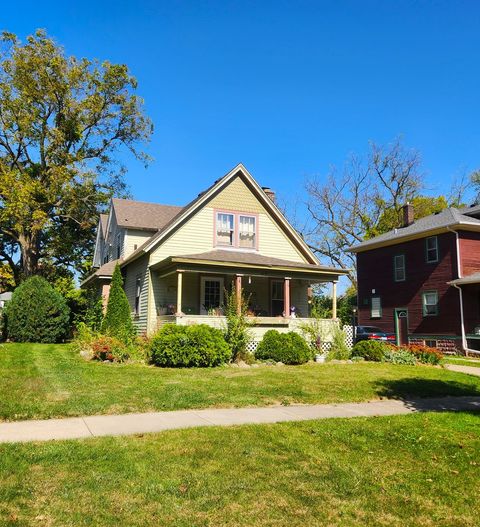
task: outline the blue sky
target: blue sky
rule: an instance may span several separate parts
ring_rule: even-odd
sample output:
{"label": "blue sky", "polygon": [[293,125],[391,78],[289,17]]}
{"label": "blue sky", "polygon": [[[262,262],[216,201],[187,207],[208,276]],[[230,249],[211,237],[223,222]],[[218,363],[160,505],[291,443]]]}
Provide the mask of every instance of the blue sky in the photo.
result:
{"label": "blue sky", "polygon": [[326,173],[331,164],[341,165],[349,152],[366,152],[369,139],[383,143],[402,133],[407,145],[421,150],[431,192],[440,193],[460,171],[480,167],[480,2],[334,1],[329,2],[285,1],[101,1],[45,1],[4,2],[0,26],[23,37],[42,26],[64,46],[69,54],[126,63],[139,81],[139,94],[145,98],[147,112],[155,124],[155,133],[148,151],[156,159],[147,170],[133,159],[128,161],[128,179],[133,195],[138,199],[182,205],[239,162],[243,162],[261,184],[274,187],[285,200],[301,195],[305,176]]}

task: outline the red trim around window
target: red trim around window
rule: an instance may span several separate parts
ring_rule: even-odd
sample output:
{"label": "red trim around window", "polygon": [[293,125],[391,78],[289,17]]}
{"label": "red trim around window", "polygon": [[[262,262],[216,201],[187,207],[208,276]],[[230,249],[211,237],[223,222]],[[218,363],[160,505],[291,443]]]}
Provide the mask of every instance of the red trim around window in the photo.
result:
{"label": "red trim around window", "polygon": [[[214,234],[214,247],[225,248],[231,247],[249,251],[250,250],[258,250],[259,217],[258,213],[254,213],[241,211],[237,211],[225,209],[214,209],[214,220],[213,224]],[[234,222],[233,245],[230,246],[217,244],[217,214],[229,214],[234,216]],[[242,216],[255,218],[255,246],[251,248],[245,247],[240,247],[239,238],[239,217]]]}

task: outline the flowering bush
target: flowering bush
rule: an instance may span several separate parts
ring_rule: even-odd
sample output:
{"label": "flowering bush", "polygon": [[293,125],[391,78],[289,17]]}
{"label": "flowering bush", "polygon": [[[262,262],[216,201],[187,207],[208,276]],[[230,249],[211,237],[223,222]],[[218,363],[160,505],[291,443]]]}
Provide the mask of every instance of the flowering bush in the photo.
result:
{"label": "flowering bush", "polygon": [[118,339],[113,337],[103,335],[92,341],[91,345],[92,353],[92,359],[97,360],[104,361],[106,360],[112,362],[124,362],[128,357],[128,347]]}
{"label": "flowering bush", "polygon": [[412,344],[401,347],[414,355],[418,362],[426,364],[437,365],[443,358],[443,354],[436,348],[432,348],[427,346]]}

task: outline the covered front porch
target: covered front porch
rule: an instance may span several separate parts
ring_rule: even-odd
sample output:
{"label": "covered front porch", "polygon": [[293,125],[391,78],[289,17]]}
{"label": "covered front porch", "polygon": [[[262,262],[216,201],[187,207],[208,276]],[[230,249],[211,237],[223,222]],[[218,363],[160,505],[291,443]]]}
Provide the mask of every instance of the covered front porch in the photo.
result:
{"label": "covered front porch", "polygon": [[[237,291],[237,299],[242,291],[248,306],[248,315],[251,320],[254,337],[258,341],[268,329],[276,329],[283,332],[299,329],[302,323],[310,319],[311,311],[312,288],[315,284],[330,283],[332,294],[332,319],[324,322],[329,329],[336,324],[336,290],[339,274],[335,270],[311,264],[304,264],[268,259],[255,254],[248,255],[216,250],[215,254],[171,257],[151,267],[151,275],[156,313],[157,327],[166,323],[187,324],[203,323],[220,328],[225,326],[224,310],[225,292]],[[250,261],[233,261],[246,259]]]}

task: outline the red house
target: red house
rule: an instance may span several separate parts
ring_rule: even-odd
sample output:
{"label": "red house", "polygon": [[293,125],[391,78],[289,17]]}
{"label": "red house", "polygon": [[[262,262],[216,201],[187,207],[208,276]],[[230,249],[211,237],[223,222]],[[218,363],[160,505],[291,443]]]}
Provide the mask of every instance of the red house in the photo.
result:
{"label": "red house", "polygon": [[395,332],[398,344],[410,342],[435,346],[447,352],[464,352],[480,350],[480,206],[474,206],[463,209],[449,208],[439,213],[414,221],[414,211],[412,205],[406,205],[403,210],[403,226],[354,246],[351,251],[356,253],[358,277],[358,325],[378,326],[385,331]]}

